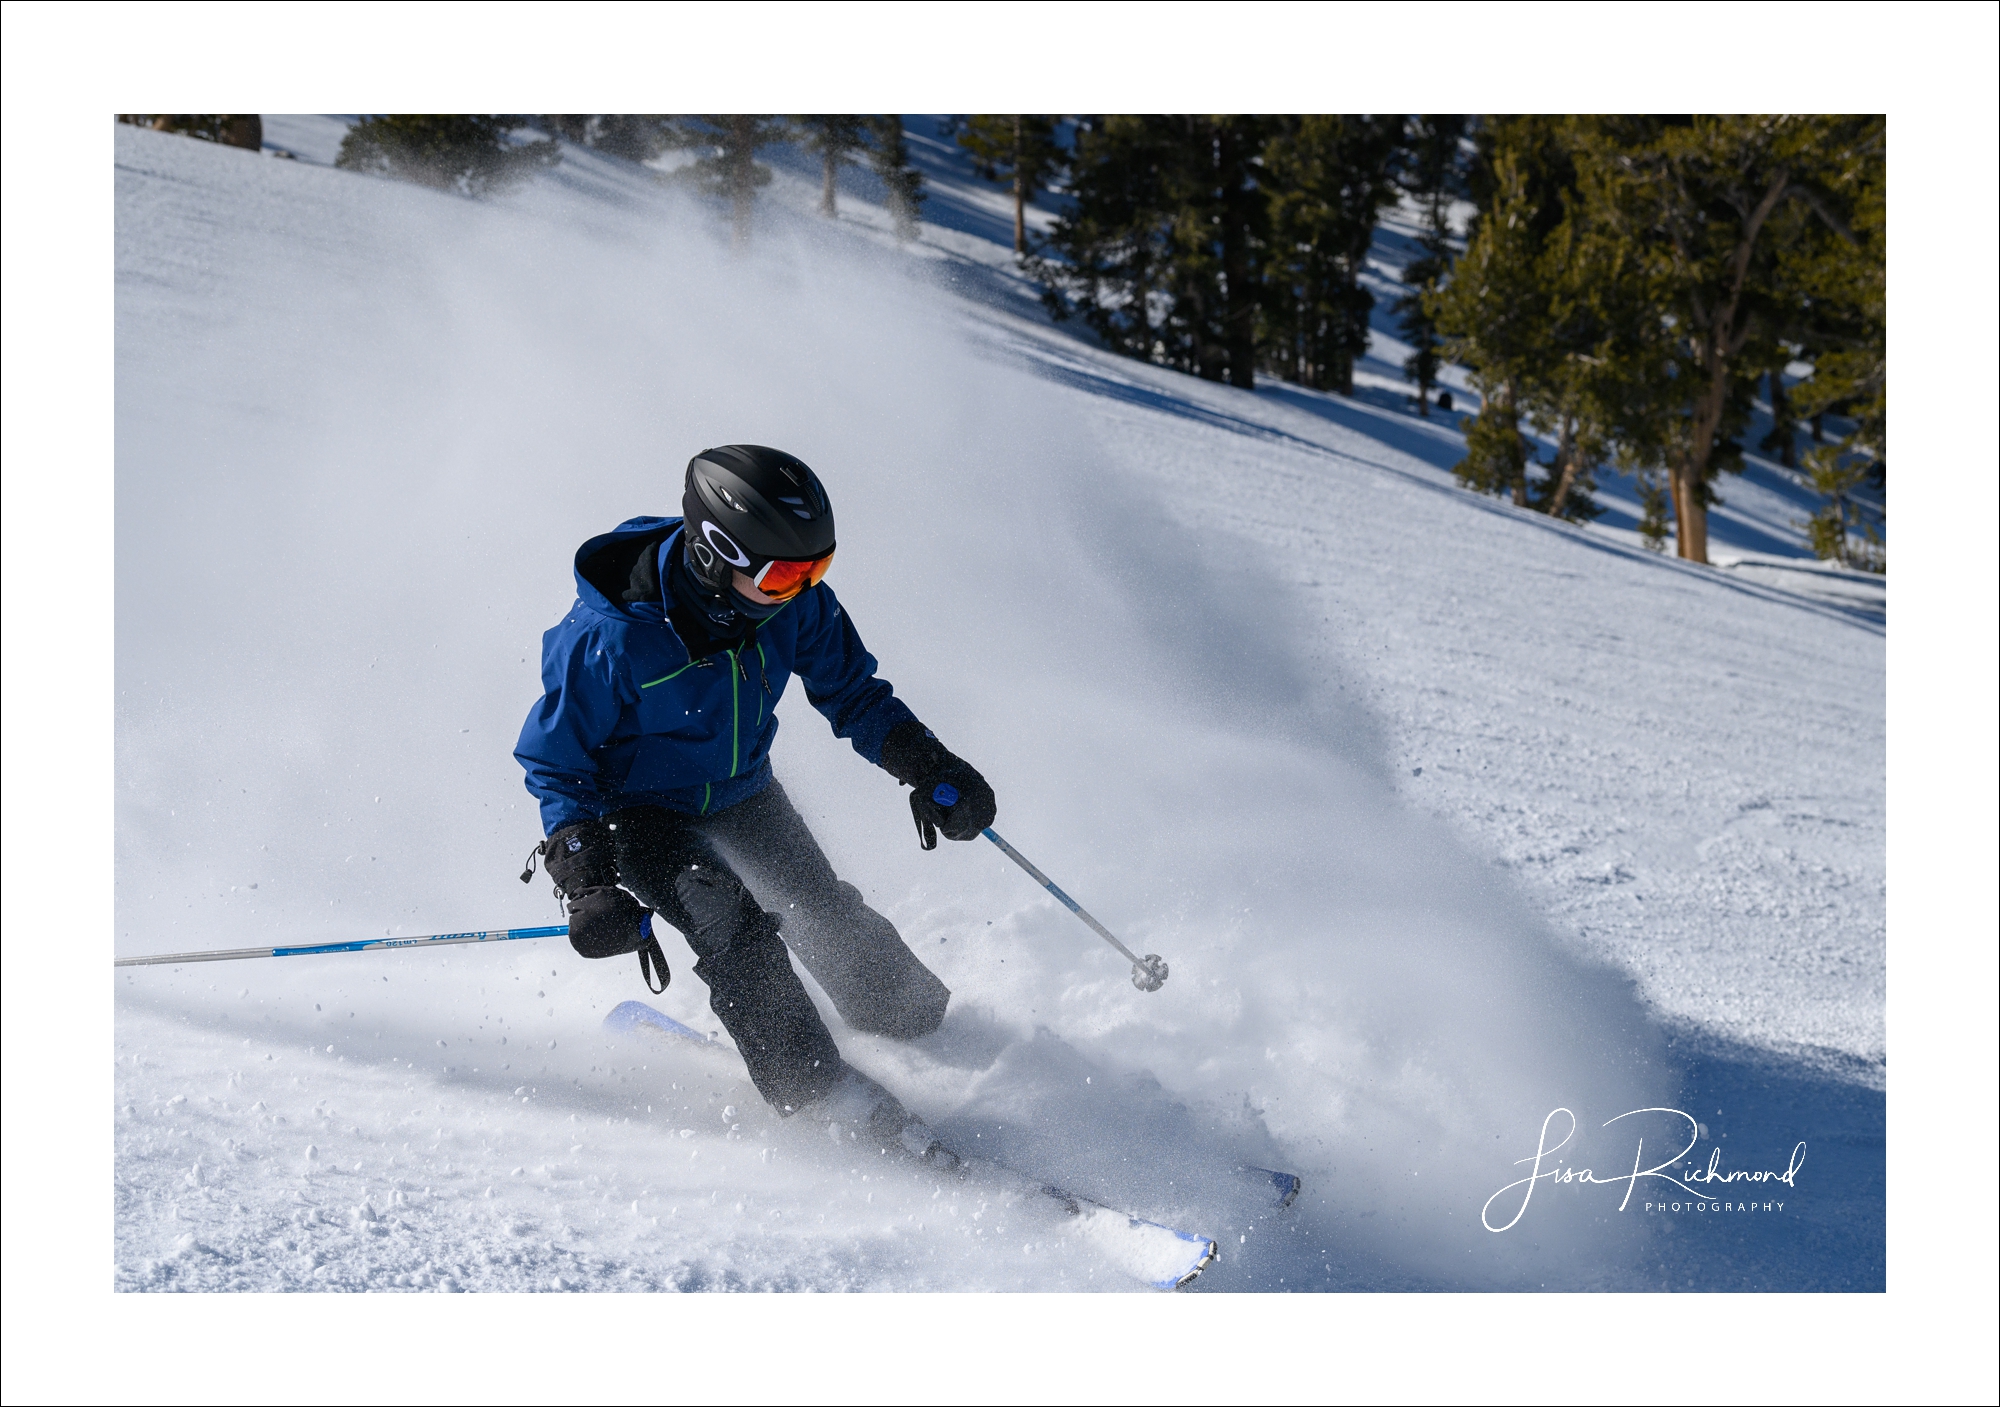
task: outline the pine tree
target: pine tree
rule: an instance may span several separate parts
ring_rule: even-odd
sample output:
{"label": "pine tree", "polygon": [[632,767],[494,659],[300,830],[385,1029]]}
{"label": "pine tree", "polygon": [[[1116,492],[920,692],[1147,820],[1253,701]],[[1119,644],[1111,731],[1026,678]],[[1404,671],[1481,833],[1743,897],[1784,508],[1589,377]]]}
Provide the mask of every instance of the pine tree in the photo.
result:
{"label": "pine tree", "polygon": [[1049,115],[971,115],[958,124],[957,142],[974,156],[976,173],[986,181],[1010,181],[1014,203],[1014,249],[1017,256],[1028,253],[1025,215],[1027,206],[1061,173],[1065,154],[1055,138],[1057,119]]}
{"label": "pine tree", "polygon": [[1483,398],[1480,414],[1467,430],[1467,454],[1453,472],[1460,482],[1477,491],[1510,495],[1515,503],[1527,506],[1526,455],[1519,428],[1526,388],[1549,351],[1549,298],[1541,280],[1542,247],[1536,236],[1538,206],[1530,188],[1528,159],[1509,148],[1494,161],[1492,205],[1482,211],[1471,238],[1448,283],[1430,297],[1428,307],[1454,359],[1466,365]]}
{"label": "pine tree", "polygon": [[[1269,121],[1249,115],[1168,115],[1106,120],[1101,133],[1081,132],[1079,144],[1095,144],[1097,151],[1073,164],[1071,186],[1079,214],[1116,212],[1131,225],[1098,224],[1096,237],[1110,244],[1094,249],[1075,246],[1084,223],[1059,224],[1050,244],[1083,267],[1106,269],[1123,263],[1140,281],[1125,286],[1099,279],[1092,295],[1130,306],[1147,327],[1149,341],[1165,364],[1247,390],[1255,386],[1265,242],[1269,232],[1269,201],[1260,161]],[[1086,193],[1080,183],[1087,179],[1099,187]]]}
{"label": "pine tree", "polygon": [[[1628,243],[1593,222],[1574,154],[1587,135],[1590,118],[1492,118],[1481,131],[1475,185],[1485,200],[1473,219],[1468,247],[1444,286],[1426,300],[1454,358],[1468,365],[1486,400],[1480,419],[1496,422],[1471,441],[1458,477],[1469,486],[1508,493],[1518,505],[1583,522],[1601,513],[1594,500],[1595,470],[1610,455],[1636,471],[1656,463],[1662,450],[1662,412],[1685,390],[1672,373],[1657,287]],[[1555,441],[1555,457],[1544,466],[1523,452],[1520,479],[1503,479],[1516,462],[1496,451],[1523,420]],[[1538,480],[1526,476],[1529,466],[1545,471]]]}
{"label": "pine tree", "polygon": [[1081,316],[1112,349],[1242,388],[1253,388],[1259,368],[1302,383],[1352,393],[1354,361],[1366,350],[1373,298],[1359,282],[1380,210],[1397,198],[1394,175],[1401,125],[1399,118],[1171,114],[1075,118],[1077,134],[1068,169],[1069,204],[1040,252],[1024,261],[1044,287],[1044,300],[1055,317]]}
{"label": "pine tree", "polygon": [[1514,396],[1514,388],[1503,381],[1486,393],[1479,415],[1466,427],[1466,454],[1452,470],[1458,482],[1477,492],[1508,496],[1518,505],[1526,506],[1526,466],[1530,457],[1528,444],[1520,430],[1521,410]]}
{"label": "pine tree", "polygon": [[856,154],[867,149],[868,126],[866,118],[855,115],[801,115],[793,119],[802,134],[802,144],[807,150],[819,156],[822,164],[822,191],[819,214],[829,219],[837,218],[837,184],[841,168],[856,161]]}
{"label": "pine tree", "polygon": [[478,196],[509,187],[536,170],[552,166],[560,160],[559,144],[550,138],[517,145],[509,140],[509,133],[528,124],[528,117],[516,115],[387,115],[364,118],[349,129],[334,161],[342,169],[386,175],[428,187]]}
{"label": "pine tree", "polygon": [[1435,294],[1451,266],[1452,254],[1448,209],[1457,185],[1460,143],[1467,121],[1466,117],[1430,115],[1410,118],[1406,188],[1419,200],[1423,214],[1418,256],[1405,267],[1401,280],[1412,290],[1395,303],[1404,339],[1413,349],[1403,368],[1417,385],[1419,414],[1428,418],[1431,392],[1440,366],[1440,337],[1425,300]]}
{"label": "pine tree", "polygon": [[[1808,418],[1817,447],[1806,456],[1813,484],[1830,499],[1822,512],[1847,522],[1852,490],[1864,480],[1886,489],[1886,124],[1880,116],[1845,119],[1837,124],[1838,139],[1820,147],[1830,158],[1820,172],[1832,209],[1844,230],[1834,239],[1789,239],[1779,256],[1784,284],[1811,311],[1812,375],[1791,390],[1794,412]],[[1822,445],[1824,416],[1838,407],[1853,417],[1853,430],[1834,445]],[[1875,546],[1849,563],[1882,571],[1885,562],[1872,526],[1861,530]],[[1837,467],[1858,467],[1864,472],[1849,485],[1821,475]]]}
{"label": "pine tree", "polygon": [[[1675,329],[1669,353],[1680,396],[1650,433],[1667,471],[1680,557],[1707,562],[1707,519],[1714,478],[1736,452],[1732,427],[1741,422],[1754,378],[1770,364],[1775,334],[1787,316],[1784,244],[1851,238],[1833,177],[1864,131],[1867,119],[1698,115],[1689,119],[1615,118],[1590,123],[1576,155],[1600,237],[1623,245],[1659,297],[1659,316]],[[1786,239],[1772,237],[1788,216]]]}
{"label": "pine tree", "polygon": [[1533,274],[1545,300],[1540,308],[1543,344],[1529,360],[1521,385],[1527,417],[1537,430],[1554,438],[1556,449],[1543,480],[1529,486],[1528,505],[1554,516],[1585,522],[1599,516],[1593,471],[1612,451],[1635,407],[1674,390],[1662,377],[1661,324],[1642,271],[1626,262],[1621,245],[1598,237],[1576,192],[1562,193],[1563,216],[1542,245]]}
{"label": "pine tree", "polygon": [[1351,396],[1355,361],[1367,351],[1373,296],[1359,283],[1381,211],[1398,199],[1395,177],[1404,126],[1400,117],[1315,115],[1277,119],[1262,155],[1262,168],[1270,188],[1270,236],[1264,274],[1267,317],[1267,365],[1275,365],[1286,379]]}
{"label": "pine tree", "polygon": [[1411,350],[1402,368],[1416,386],[1419,415],[1428,418],[1431,402],[1431,392],[1442,364],[1440,353],[1442,343],[1435,321],[1426,308],[1426,298],[1435,293],[1451,267],[1451,251],[1446,237],[1428,227],[1419,238],[1420,255],[1405,266],[1401,279],[1412,289],[1393,305],[1400,318],[1398,327]]}
{"label": "pine tree", "polygon": [[756,153],[764,147],[788,141],[792,135],[790,124],[783,117],[767,115],[709,115],[676,117],[666,139],[666,146],[700,153],[695,161],[671,173],[669,180],[727,200],[731,211],[732,245],[740,253],[748,249],[751,238],[756,191],[773,180],[771,169],[756,160]]}
{"label": "pine tree", "polygon": [[1070,168],[1071,208],[1057,218],[1045,252],[1029,256],[1025,263],[1044,288],[1043,301],[1056,321],[1079,315],[1108,348],[1125,355],[1187,369],[1155,328],[1152,304],[1165,297],[1165,270],[1173,257],[1168,233],[1172,218],[1161,174],[1171,145],[1164,119],[1138,116],[1078,117],[1076,145]]}
{"label": "pine tree", "polygon": [[923,174],[911,161],[900,114],[873,117],[869,123],[874,139],[869,149],[870,165],[883,184],[897,239],[902,242],[915,238],[920,231],[919,210],[925,198]]}
{"label": "pine tree", "polygon": [[1175,223],[1184,268],[1193,273],[1205,267],[1213,272],[1199,282],[1189,280],[1182,303],[1200,316],[1195,329],[1202,349],[1198,369],[1203,376],[1243,389],[1254,389],[1265,248],[1270,226],[1269,201],[1260,166],[1269,123],[1252,114],[1186,118],[1188,138],[1180,149],[1184,159],[1173,168],[1177,179],[1167,193],[1181,202],[1183,217]]}
{"label": "pine tree", "polygon": [[[1843,456],[1837,447],[1830,446],[1809,452],[1807,459],[1807,483],[1827,501],[1806,524],[1808,540],[1818,558],[1879,572],[1886,568],[1879,535],[1862,519],[1852,498],[1854,492],[1868,475],[1867,460]],[[1851,530],[1860,530],[1865,545],[1855,547]]]}

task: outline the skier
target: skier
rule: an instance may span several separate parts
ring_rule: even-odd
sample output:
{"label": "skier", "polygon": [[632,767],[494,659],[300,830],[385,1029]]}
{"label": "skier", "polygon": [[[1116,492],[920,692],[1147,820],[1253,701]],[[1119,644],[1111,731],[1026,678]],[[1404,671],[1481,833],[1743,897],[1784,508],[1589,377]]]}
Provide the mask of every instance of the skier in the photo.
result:
{"label": "skier", "polygon": [[949,1160],[932,1134],[881,1087],[847,1066],[789,959],[787,945],[824,989],[849,1027],[909,1040],[937,1029],[951,994],[852,885],[840,881],[770,767],[776,705],[794,673],[804,681],[807,698],[860,755],[914,789],[910,799],[921,841],[975,839],[995,818],[995,795],[980,773],[946,749],[883,680],[824,576],[835,553],[834,513],[818,477],[795,456],[759,445],[708,448],[688,463],[680,517],[637,517],[585,542],[575,555],[576,603],[543,640],[543,696],[530,711],[515,749],[546,831],[521,878],[529,879],[537,855],[567,906],[572,946],[587,959],[638,953],[648,984],[663,991],[668,972],[649,921],[655,911],[686,937],[715,1014],[737,1044],[759,1093],[784,1116],[803,1111],[920,1156]]}

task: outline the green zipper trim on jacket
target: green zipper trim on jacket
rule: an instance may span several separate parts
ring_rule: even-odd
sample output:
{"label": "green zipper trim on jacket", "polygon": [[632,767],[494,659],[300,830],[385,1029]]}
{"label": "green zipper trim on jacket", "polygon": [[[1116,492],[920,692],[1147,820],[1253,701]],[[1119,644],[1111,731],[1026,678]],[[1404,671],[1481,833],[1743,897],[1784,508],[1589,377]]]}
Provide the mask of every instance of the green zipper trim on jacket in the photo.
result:
{"label": "green zipper trim on jacket", "polygon": [[737,669],[731,671],[732,697],[732,766],[730,775],[732,779],[737,773],[740,751],[740,676],[742,668],[739,651],[729,651]]}
{"label": "green zipper trim on jacket", "polygon": [[[709,663],[707,659],[696,660],[691,659],[688,664],[664,676],[640,685],[640,689],[646,689],[671,680],[691,668]],[[757,644],[761,665],[768,667],[762,644],[759,640]],[[778,609],[781,611],[790,605],[792,601],[787,601]],[[761,720],[761,702],[760,704],[760,722]],[[773,612],[774,617],[779,612]]]}
{"label": "green zipper trim on jacket", "polygon": [[[740,648],[728,652],[736,667],[731,671],[732,699],[732,764],[730,776],[733,780],[740,765],[740,683],[745,674],[740,657]],[[760,663],[760,674],[766,688],[760,690],[756,726],[761,729],[763,692],[768,691],[768,661],[761,639],[756,642]],[[711,658],[695,660],[655,680],[643,683],[638,687],[645,689],[670,681],[689,669],[711,663]],[[712,799],[712,784],[705,784],[703,802],[699,814],[706,815]],[[787,600],[785,607],[793,603]]]}
{"label": "green zipper trim on jacket", "polygon": [[640,685],[640,689],[648,689],[657,685],[671,680],[690,669],[707,662],[703,660],[690,660],[689,663],[657,679]]}

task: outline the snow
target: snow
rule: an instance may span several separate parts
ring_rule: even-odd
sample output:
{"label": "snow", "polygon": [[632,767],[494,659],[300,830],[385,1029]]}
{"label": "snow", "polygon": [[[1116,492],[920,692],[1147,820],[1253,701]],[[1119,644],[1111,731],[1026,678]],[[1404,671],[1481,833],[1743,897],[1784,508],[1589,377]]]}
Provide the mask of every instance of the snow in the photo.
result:
{"label": "snow", "polygon": [[[1452,485],[1461,417],[1413,414],[1385,322],[1350,400],[1271,383],[1249,394],[1112,357],[1043,320],[1009,253],[1006,193],[974,181],[929,118],[908,120],[933,193],[923,240],[899,251],[865,172],[850,173],[837,225],[816,219],[817,172],[781,160],[750,259],[731,259],[718,216],[589,151],[509,196],[480,204],[329,169],[339,120],[271,117],[264,156],[123,127],[117,132],[117,950],[123,955],[560,922],[546,887],[512,881],[539,830],[509,751],[537,685],[538,636],[568,605],[575,544],[632,513],[672,511],[688,454],[730,439],[786,445],[822,472],[840,508],[842,550],[832,581],[899,694],[997,787],[1000,831],[1134,948],[1173,964],[1160,993],[1135,992],[1125,963],[986,844],[918,852],[900,793],[788,696],[776,767],[839,870],[889,916],[956,994],[943,1030],[907,1046],[831,1026],[845,1053],[963,1149],[1224,1244],[1199,1289],[1882,1287],[1885,582],[1811,564],[1775,465],[1724,485],[1712,570],[1647,553],[1615,509],[1589,528],[1554,523]],[[115,1280],[122,1289],[1113,1289],[1137,1284],[1042,1208],[893,1164],[770,1117],[729,1051],[612,1037],[598,1026],[637,975],[547,942],[123,970],[117,975]],[[1576,1112],[1571,1167],[1631,1168],[1635,1110],[1666,1107],[1699,1119],[1690,1164],[1777,1170],[1808,1144],[1783,1210],[1649,1212],[1649,1189],[1549,1184],[1509,1232],[1479,1222],[1557,1107]],[[714,1031],[684,946],[669,938],[668,1016]],[[1228,1175],[1242,1162],[1299,1172],[1299,1203],[1274,1215]],[[1643,1146],[1677,1137],[1673,1118],[1650,1115]],[[1392,221],[1377,249],[1387,271],[1405,248]]]}

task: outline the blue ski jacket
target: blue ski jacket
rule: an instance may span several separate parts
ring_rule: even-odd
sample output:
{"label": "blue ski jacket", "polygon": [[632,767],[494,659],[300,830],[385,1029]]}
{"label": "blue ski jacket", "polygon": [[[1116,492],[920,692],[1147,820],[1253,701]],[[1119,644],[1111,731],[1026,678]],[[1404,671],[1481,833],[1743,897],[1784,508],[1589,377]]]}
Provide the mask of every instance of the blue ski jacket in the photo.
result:
{"label": "blue ski jacket", "polygon": [[530,709],[515,750],[528,790],[538,799],[545,833],[629,806],[650,804],[693,815],[713,814],[761,791],[772,779],[768,754],[778,726],[774,709],[794,673],[804,681],[808,699],[863,758],[879,765],[884,739],[897,724],[914,717],[883,678],[830,587],[823,583],[803,592],[756,626],[751,642],[697,657],[678,633],[663,602],[616,600],[585,574],[592,558],[621,548],[628,557],[650,539],[664,560],[679,549],[679,518],[638,517],[584,543],[575,557],[577,600],[562,621],[543,635],[541,699]]}

